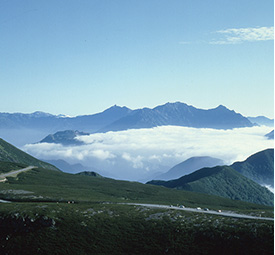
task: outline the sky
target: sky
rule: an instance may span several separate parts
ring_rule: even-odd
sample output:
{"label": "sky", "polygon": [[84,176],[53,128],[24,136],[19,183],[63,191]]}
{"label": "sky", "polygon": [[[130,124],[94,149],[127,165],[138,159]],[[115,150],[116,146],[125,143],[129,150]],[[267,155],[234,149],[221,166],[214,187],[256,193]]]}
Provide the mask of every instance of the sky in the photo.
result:
{"label": "sky", "polygon": [[143,0],[0,0],[0,112],[27,112],[42,111],[54,114],[80,115],[97,113],[115,104],[133,109],[147,107],[151,108],[169,102],[180,101],[196,107],[206,109],[213,108],[221,104],[246,116],[254,116],[263,115],[273,119],[274,111],[274,9],[272,0]]}

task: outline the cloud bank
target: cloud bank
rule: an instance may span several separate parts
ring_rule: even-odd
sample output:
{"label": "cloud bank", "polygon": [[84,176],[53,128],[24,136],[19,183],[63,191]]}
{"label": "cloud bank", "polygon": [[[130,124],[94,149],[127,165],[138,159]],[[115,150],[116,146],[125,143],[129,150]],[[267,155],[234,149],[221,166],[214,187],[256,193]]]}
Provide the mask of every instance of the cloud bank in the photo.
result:
{"label": "cloud bank", "polygon": [[221,36],[222,37],[218,39],[211,42],[211,44],[236,44],[246,42],[265,41],[270,40],[274,40],[274,27],[258,27],[254,28],[234,28],[223,30],[217,31],[215,32]]}
{"label": "cloud bank", "polygon": [[244,160],[249,156],[261,150],[268,148],[273,148],[273,140],[268,140],[263,136],[270,131],[270,127],[261,127],[241,128],[230,130],[203,129],[173,126],[163,126],[149,129],[136,129],[123,131],[92,134],[88,136],[80,136],[76,138],[86,144],[78,146],[63,146],[59,144],[51,144],[45,143],[24,145],[23,150],[40,159],[62,159],[70,163],[80,163],[87,166],[91,166],[109,173],[109,177],[130,180],[138,180],[150,178],[155,174],[168,171],[173,166],[193,156],[209,156],[219,158],[224,160],[225,164],[230,164],[236,161],[240,161]]}

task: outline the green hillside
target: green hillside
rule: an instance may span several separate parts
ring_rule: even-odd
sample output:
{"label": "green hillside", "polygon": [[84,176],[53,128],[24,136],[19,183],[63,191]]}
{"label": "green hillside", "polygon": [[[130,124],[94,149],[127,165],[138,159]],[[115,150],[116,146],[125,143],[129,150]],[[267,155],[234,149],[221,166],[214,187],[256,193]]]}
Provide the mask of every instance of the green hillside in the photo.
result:
{"label": "green hillside", "polygon": [[59,169],[52,165],[48,163],[39,160],[20,150],[19,149],[0,138],[0,161],[11,162],[19,163],[24,164],[28,166],[36,166],[53,170],[57,170],[60,171]]}
{"label": "green hillside", "polygon": [[274,149],[267,149],[254,154],[242,162],[235,162],[231,167],[243,175],[252,180],[260,184],[262,184],[274,186]]}
{"label": "green hillside", "polygon": [[[82,175],[76,175],[55,171],[48,170],[39,168],[31,170],[27,172],[21,173],[15,178],[7,176],[8,182],[4,183],[0,183],[0,199],[19,201],[48,201],[61,202],[74,201],[78,203],[95,202],[135,202],[144,203],[167,204],[185,204],[186,206],[195,207],[199,206],[217,209],[238,209],[240,210],[266,208],[263,206],[239,201],[235,201],[230,199],[199,193],[181,190],[168,189],[164,187],[160,187],[152,185],[148,185],[135,182],[121,181],[105,178],[100,178]],[[20,195],[16,190],[24,190],[32,193]],[[5,190],[15,190],[14,192],[5,192]]]}
{"label": "green hillside", "polygon": [[166,181],[152,181],[148,183],[150,184],[159,185],[171,188],[179,189],[215,195],[232,199],[245,201],[253,203],[269,205],[273,205],[273,201],[274,197],[272,193],[265,188],[243,176],[233,169],[227,166],[218,166],[213,168],[204,168],[194,172],[194,173],[184,176],[178,179],[165,182]]}

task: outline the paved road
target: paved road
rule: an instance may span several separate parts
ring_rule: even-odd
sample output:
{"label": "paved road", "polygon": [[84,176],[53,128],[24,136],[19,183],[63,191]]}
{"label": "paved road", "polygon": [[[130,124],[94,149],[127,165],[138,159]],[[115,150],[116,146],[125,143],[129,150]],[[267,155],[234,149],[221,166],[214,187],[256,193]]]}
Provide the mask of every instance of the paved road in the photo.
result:
{"label": "paved road", "polygon": [[170,209],[186,211],[193,212],[209,214],[213,214],[222,216],[233,217],[239,218],[252,219],[269,220],[274,221],[274,218],[262,217],[251,216],[251,215],[238,214],[231,212],[219,212],[211,210],[206,211],[202,209],[186,208],[182,208],[175,206],[160,205],[152,204],[148,204],[130,203],[122,203],[124,204],[131,205],[135,205],[149,207],[153,208]]}
{"label": "paved road", "polygon": [[28,166],[28,167],[21,169],[12,171],[7,173],[1,174],[0,175],[0,179],[4,179],[5,181],[5,178],[11,176],[19,174],[19,173],[27,171],[38,167],[34,166]]}

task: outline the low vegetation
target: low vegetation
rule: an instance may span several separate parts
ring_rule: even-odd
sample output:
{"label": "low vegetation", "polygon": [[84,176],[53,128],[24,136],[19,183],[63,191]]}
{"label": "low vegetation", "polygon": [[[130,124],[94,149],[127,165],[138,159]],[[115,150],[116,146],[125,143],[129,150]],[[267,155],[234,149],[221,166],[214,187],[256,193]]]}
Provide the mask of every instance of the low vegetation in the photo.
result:
{"label": "low vegetation", "polygon": [[0,248],[1,254],[84,254],[243,254],[273,254],[273,221],[248,220],[171,210],[151,209],[139,206],[132,206],[112,204],[85,203],[79,204],[45,203],[14,203],[1,205],[0,214]]}

